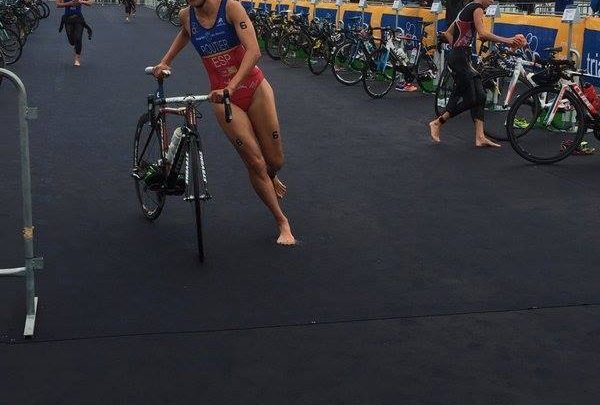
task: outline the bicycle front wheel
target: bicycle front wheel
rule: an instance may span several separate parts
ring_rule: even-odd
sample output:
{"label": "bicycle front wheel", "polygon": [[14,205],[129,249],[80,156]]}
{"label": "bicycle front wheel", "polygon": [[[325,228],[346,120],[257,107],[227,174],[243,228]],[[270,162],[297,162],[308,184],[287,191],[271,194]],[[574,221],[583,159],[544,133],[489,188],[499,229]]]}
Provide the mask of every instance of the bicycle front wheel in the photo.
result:
{"label": "bicycle front wheel", "polygon": [[361,81],[366,59],[364,53],[357,42],[350,41],[345,43],[335,51],[332,57],[332,71],[337,81],[345,85],[353,85],[358,83]]}
{"label": "bicycle front wheel", "polygon": [[[551,86],[539,86],[531,89],[518,97],[508,113],[506,124],[506,130],[512,147],[520,156],[529,161],[538,164],[549,164],[557,162],[566,158],[579,146],[585,134],[586,129],[585,120],[585,110],[575,95],[568,90],[559,98],[561,90]],[[552,111],[556,111],[551,121]]]}
{"label": "bicycle front wheel", "polygon": [[380,98],[384,96],[390,91],[396,80],[397,76],[397,72],[390,58],[390,53],[387,49],[383,48],[377,50],[371,55],[371,59],[368,63],[362,78],[364,88],[368,95],[373,98]]}
{"label": "bicycle front wheel", "polygon": [[196,218],[196,228],[198,251],[200,261],[203,262],[205,257],[204,252],[203,233],[202,208],[201,203],[207,196],[204,178],[204,169],[202,152],[199,147],[199,140],[194,136],[190,136],[187,158],[188,162],[188,169],[191,173],[191,178],[188,178],[188,196],[193,197],[192,201]]}
{"label": "bicycle front wheel", "polygon": [[160,215],[164,206],[165,201],[163,168],[160,164],[162,157],[162,137],[160,132],[161,120],[157,121],[156,125],[152,125],[148,114],[143,114],[138,121],[134,140],[133,163],[133,168],[132,175],[134,179],[136,194],[145,218],[151,221],[157,219]]}

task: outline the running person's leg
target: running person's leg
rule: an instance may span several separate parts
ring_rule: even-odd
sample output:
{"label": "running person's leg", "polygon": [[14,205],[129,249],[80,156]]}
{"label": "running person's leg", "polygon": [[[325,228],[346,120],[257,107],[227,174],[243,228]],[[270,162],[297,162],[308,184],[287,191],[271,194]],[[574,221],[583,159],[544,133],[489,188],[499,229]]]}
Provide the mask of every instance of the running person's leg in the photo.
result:
{"label": "running person's leg", "polygon": [[481,77],[472,67],[469,61],[470,55],[457,52],[451,52],[451,58],[449,58],[449,64],[454,72],[454,78],[456,83],[456,87],[449,100],[445,113],[429,123],[431,137],[436,142],[440,142],[440,131],[441,127],[448,119],[456,116],[467,110],[471,110],[471,115],[473,119],[475,127],[475,143],[477,147],[483,147],[487,146],[500,147],[500,145],[488,139],[484,133],[484,114],[485,92],[482,85]]}
{"label": "running person's leg", "polygon": [[284,197],[286,193],[286,187],[278,178],[277,173],[282,167],[284,163],[284,158],[282,141],[276,107],[274,93],[272,88],[266,79],[263,80],[254,93],[252,102],[247,112],[262,152],[266,162],[269,176],[272,179],[276,194],[280,198]]}
{"label": "running person's leg", "polygon": [[291,227],[287,218],[282,211],[278,201],[273,182],[268,173],[268,166],[247,113],[237,106],[232,103],[232,110],[234,118],[230,123],[225,123],[224,112],[224,106],[221,104],[213,104],[213,110],[214,110],[219,124],[239,154],[247,168],[251,183],[258,195],[273,215],[277,223],[279,230],[278,244],[287,245],[294,245],[296,241],[291,231]]}
{"label": "running person's leg", "polygon": [[69,18],[65,25],[65,29],[69,43],[74,47],[75,55],[74,66],[80,66],[80,60],[82,49],[82,38],[84,26],[81,20],[75,17],[76,18]]}

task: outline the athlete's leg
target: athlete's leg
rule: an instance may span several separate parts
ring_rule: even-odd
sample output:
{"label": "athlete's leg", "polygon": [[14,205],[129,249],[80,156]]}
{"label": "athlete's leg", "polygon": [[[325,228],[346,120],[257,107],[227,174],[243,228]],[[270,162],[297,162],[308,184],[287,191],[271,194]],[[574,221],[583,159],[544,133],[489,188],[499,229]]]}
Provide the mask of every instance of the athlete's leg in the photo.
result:
{"label": "athlete's leg", "polygon": [[474,105],[471,109],[471,115],[475,125],[475,145],[478,147],[500,147],[501,145],[494,142],[485,136],[484,129],[484,108],[486,96],[482,83],[482,80],[480,76],[473,77],[473,88],[474,94],[473,98],[476,100]]}
{"label": "athlete's leg", "polygon": [[256,192],[271,212],[277,222],[280,234],[276,243],[287,245],[291,245],[295,244],[295,239],[292,234],[290,225],[279,204],[272,181],[268,174],[267,165],[248,115],[241,109],[235,105],[232,105],[233,119],[231,123],[226,123],[224,117],[224,106],[221,104],[213,104],[213,109],[215,113],[219,124],[239,154],[247,168],[251,182]]}
{"label": "athlete's leg", "polygon": [[268,167],[268,173],[273,182],[276,193],[280,198],[284,196],[286,192],[286,186],[277,178],[277,172],[282,168],[284,161],[283,148],[273,89],[265,78],[255,91],[253,97],[252,102],[247,112],[262,152]]}

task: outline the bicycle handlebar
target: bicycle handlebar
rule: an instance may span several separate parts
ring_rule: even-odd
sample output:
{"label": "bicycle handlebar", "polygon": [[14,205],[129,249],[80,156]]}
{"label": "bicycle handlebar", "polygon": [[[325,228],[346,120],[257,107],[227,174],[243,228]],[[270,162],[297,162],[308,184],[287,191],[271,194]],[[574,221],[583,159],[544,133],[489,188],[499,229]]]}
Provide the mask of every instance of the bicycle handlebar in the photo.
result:
{"label": "bicycle handlebar", "polygon": [[[154,66],[148,66],[150,67],[146,67],[144,70],[147,75],[153,75],[154,73]],[[171,71],[169,70],[163,70],[162,72],[165,78],[171,75]]]}
{"label": "bicycle handlebar", "polygon": [[[161,104],[205,101],[209,100],[209,95],[176,97],[166,98],[164,96],[162,78],[158,79],[159,85],[159,89],[157,94],[161,101]],[[223,96],[221,101],[224,105],[225,109],[225,119],[227,123],[231,122],[233,118],[231,103],[231,96],[228,89],[223,89]],[[144,69],[145,73],[148,75],[153,75],[155,67],[149,66]],[[171,70],[163,70],[162,72],[164,77],[167,77],[171,75]]]}

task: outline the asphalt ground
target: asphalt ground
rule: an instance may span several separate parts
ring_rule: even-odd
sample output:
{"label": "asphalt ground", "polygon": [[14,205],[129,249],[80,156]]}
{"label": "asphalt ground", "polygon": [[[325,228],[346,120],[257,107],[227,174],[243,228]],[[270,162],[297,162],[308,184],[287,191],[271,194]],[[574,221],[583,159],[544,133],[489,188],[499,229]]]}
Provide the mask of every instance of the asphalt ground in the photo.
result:
{"label": "asphalt ground", "polygon": [[[188,204],[171,197],[160,219],[150,224],[141,217],[130,175],[134,127],[155,84],[142,69],[159,61],[177,31],[143,7],[128,25],[120,6],[98,6],[84,10],[95,37],[84,41],[83,66],[75,70],[64,33],[57,33],[59,15],[54,11],[29,40],[23,59],[12,67],[28,87],[29,105],[39,107],[39,119],[30,123],[36,253],[45,258],[45,268],[37,272],[38,315],[34,339],[21,338],[25,310],[23,279],[0,280],[0,404],[204,403],[393,404],[596,404],[600,396],[599,258],[594,239],[599,221],[598,156],[573,157],[550,167],[531,166],[505,145],[499,150],[477,150],[473,145],[473,129],[468,114],[445,125],[442,145],[430,143],[426,125],[433,113],[431,95],[392,93],[382,100],[371,100],[360,87],[342,87],[328,71],[316,78],[307,69],[293,70],[264,56],[259,65],[275,89],[287,162],[281,174],[290,192],[283,205],[302,244],[292,249],[275,246],[275,223],[250,186],[243,164],[216,124],[209,106],[200,107],[205,116],[201,122],[212,201],[206,206],[206,262],[201,266],[195,256],[194,216]],[[0,89],[0,170],[4,192],[0,193],[0,267],[23,266],[16,92],[5,82]],[[209,83],[196,53],[190,45],[173,64],[173,77],[166,82],[167,95],[206,93]]]}

